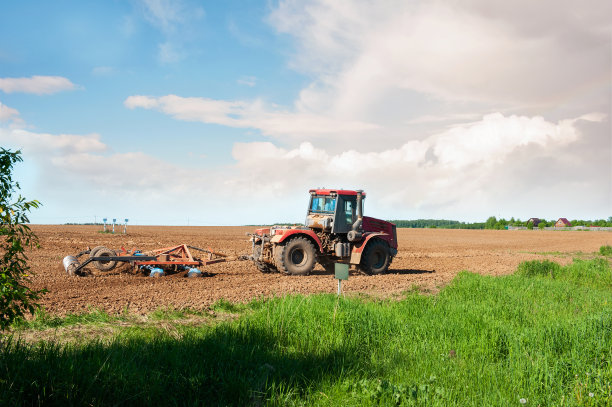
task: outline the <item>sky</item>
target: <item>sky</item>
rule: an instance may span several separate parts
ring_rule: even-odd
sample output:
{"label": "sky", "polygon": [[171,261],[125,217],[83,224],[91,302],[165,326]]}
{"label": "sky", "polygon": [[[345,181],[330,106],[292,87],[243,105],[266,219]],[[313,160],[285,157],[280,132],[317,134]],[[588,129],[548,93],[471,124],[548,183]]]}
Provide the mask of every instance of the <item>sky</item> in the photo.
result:
{"label": "sky", "polygon": [[21,150],[23,159],[14,170],[24,196],[43,203],[29,218],[34,223],[82,223],[114,218],[141,225],[238,225],[304,221],[310,189],[321,187],[366,190],[365,214],[384,219],[433,218],[483,222],[487,217],[597,219],[612,216],[612,2],[600,0],[583,3],[566,0],[495,2],[489,0],[379,1],[314,0],[286,1],[206,1],[184,0],[30,1],[0,4],[0,147]]}

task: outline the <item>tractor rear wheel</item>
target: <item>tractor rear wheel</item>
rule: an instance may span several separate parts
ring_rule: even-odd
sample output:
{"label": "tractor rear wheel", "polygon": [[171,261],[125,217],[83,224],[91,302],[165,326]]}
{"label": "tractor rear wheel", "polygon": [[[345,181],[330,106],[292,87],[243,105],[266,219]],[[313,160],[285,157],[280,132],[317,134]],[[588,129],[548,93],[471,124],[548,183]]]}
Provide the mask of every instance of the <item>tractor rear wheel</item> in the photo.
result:
{"label": "tractor rear wheel", "polygon": [[290,240],[285,244],[277,247],[275,254],[275,262],[279,270],[285,273],[293,275],[308,275],[313,270],[316,260],[316,250],[313,244],[308,239],[301,237],[297,237]]}
{"label": "tractor rear wheel", "polygon": [[391,262],[390,250],[389,249],[388,244],[380,240],[376,239],[368,243],[362,254],[360,266],[361,270],[370,275],[375,274],[381,274],[386,273]]}
{"label": "tractor rear wheel", "polygon": [[[101,271],[108,271],[113,269],[117,265],[117,261],[111,260],[100,260],[93,262],[96,268]],[[96,251],[94,257],[107,257],[116,256],[116,252],[111,249],[105,248],[107,247],[102,247]]]}

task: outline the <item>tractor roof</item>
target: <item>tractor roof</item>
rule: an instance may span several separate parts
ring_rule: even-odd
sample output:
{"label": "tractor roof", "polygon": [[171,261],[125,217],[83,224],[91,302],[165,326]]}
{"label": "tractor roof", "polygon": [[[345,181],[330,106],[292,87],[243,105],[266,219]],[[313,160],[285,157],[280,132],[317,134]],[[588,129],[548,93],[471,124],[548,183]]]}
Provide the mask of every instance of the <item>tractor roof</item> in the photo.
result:
{"label": "tractor roof", "polygon": [[[335,193],[339,195],[353,195],[353,196],[357,195],[357,191],[353,190],[330,189],[329,189],[312,189],[308,192],[313,193],[317,195],[330,195],[331,193]],[[365,192],[364,191],[361,195],[365,197]]]}

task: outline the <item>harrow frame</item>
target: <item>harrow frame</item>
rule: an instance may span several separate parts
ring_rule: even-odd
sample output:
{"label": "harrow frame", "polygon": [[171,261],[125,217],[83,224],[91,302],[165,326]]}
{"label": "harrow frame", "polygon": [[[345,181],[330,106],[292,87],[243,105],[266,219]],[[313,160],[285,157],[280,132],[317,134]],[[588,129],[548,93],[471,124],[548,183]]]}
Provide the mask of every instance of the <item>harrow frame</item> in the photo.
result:
{"label": "harrow frame", "polygon": [[[67,256],[64,260],[64,267],[69,275],[79,275],[86,266],[93,262],[101,262],[105,263],[114,262],[130,263],[134,267],[148,266],[166,269],[174,267],[176,271],[181,267],[200,267],[223,262],[249,260],[248,256],[231,256],[221,253],[185,244],[182,244],[143,252],[133,249],[131,252],[122,247],[120,253],[114,256],[110,255],[100,256],[90,256],[83,263],[79,263],[77,259],[83,255],[90,254],[92,250],[88,248],[75,256]],[[206,259],[195,257],[190,250],[198,251],[207,254]],[[117,266],[114,264],[109,270]]]}

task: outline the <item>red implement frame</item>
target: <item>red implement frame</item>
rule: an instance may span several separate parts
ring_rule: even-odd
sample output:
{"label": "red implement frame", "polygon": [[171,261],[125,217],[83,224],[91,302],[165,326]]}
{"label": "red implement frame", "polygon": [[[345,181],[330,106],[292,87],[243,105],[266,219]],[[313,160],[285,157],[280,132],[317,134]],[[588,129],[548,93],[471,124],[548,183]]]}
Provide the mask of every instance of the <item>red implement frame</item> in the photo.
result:
{"label": "red implement frame", "polygon": [[[156,260],[142,261],[134,261],[134,265],[138,266],[143,265],[166,266],[172,265],[195,266],[201,266],[234,260],[237,260],[224,254],[191,246],[182,243],[181,245],[154,250],[143,253],[145,255],[158,257]],[[208,255],[206,260],[195,257],[191,254],[190,248],[209,254]]]}

